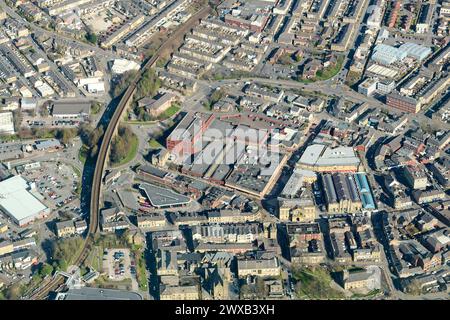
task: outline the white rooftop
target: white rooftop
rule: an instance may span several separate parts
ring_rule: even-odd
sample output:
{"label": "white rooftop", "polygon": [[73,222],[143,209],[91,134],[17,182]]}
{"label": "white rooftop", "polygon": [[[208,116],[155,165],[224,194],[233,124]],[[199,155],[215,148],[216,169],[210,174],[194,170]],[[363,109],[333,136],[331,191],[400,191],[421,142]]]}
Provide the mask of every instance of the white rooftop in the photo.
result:
{"label": "white rooftop", "polygon": [[307,147],[299,161],[299,163],[306,165],[315,166],[313,165],[321,166],[338,165],[355,164],[359,164],[360,160],[355,154],[352,148],[348,147],[342,146],[335,148],[326,147],[325,145],[318,144],[314,144]]}
{"label": "white rooftop", "polygon": [[48,208],[27,190],[29,189],[28,182],[20,176],[15,176],[0,182],[0,207],[17,220],[19,221],[38,214]]}
{"label": "white rooftop", "polygon": [[317,162],[317,165],[330,165],[351,164],[359,164],[360,160],[355,154],[354,150],[350,147],[341,146],[336,148],[327,148],[323,153],[321,157]]}
{"label": "white rooftop", "polygon": [[14,125],[13,116],[12,112],[4,112],[0,113],[0,133],[13,134],[14,134],[15,130],[14,129]]}
{"label": "white rooftop", "polygon": [[318,144],[315,144],[308,146],[305,150],[299,161],[300,163],[308,165],[315,165],[317,161],[323,152],[326,147],[325,145]]}

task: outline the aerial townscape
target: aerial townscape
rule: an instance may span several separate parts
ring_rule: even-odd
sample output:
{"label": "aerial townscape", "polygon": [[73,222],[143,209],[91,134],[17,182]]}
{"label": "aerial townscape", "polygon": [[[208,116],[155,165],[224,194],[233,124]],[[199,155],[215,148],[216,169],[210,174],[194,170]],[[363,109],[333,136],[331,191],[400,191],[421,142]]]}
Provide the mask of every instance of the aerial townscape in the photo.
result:
{"label": "aerial townscape", "polygon": [[450,300],[450,0],[0,0],[0,300]]}

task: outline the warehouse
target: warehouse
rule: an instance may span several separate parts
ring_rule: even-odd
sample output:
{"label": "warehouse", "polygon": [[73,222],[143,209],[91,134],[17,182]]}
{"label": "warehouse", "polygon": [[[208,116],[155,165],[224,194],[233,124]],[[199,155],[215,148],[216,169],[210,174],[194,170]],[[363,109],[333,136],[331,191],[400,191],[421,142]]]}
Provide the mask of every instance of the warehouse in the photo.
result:
{"label": "warehouse", "polygon": [[35,189],[34,184],[28,182],[20,176],[15,176],[0,182],[0,209],[7,215],[12,218],[14,222],[21,226],[23,226],[32,222],[37,219],[45,217],[50,213],[50,209],[44,205],[41,201],[38,200],[39,194],[34,195]]}

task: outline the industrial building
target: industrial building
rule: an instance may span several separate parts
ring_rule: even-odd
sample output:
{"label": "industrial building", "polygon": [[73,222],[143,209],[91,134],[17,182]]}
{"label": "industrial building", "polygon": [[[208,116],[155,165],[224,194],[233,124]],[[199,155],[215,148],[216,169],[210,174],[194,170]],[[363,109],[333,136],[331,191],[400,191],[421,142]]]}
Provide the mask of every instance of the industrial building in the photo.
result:
{"label": "industrial building", "polygon": [[134,70],[136,71],[140,69],[140,65],[136,62],[124,59],[116,59],[112,61],[110,68],[112,73],[117,74],[122,74],[128,71],[132,71]]}
{"label": "industrial building", "polygon": [[16,223],[20,226],[26,225],[37,219],[45,217],[50,213],[50,209],[39,200],[40,196],[35,189],[34,183],[30,183],[20,176],[15,176],[0,182],[0,209]]}

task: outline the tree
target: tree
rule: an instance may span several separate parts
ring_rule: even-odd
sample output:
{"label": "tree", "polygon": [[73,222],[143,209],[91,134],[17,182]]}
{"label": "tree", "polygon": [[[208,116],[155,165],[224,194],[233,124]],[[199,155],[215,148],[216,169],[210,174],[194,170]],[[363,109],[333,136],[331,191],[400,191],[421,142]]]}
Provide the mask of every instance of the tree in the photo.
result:
{"label": "tree", "polygon": [[21,109],[18,109],[14,111],[13,112],[14,127],[15,131],[19,131],[20,129],[21,124],[22,120],[22,113]]}
{"label": "tree", "polygon": [[127,157],[131,151],[133,146],[133,141],[136,137],[130,127],[126,126],[120,126],[117,136],[113,139],[111,147],[111,152],[110,159],[112,163],[118,163]]}
{"label": "tree", "polygon": [[20,298],[21,294],[21,286],[19,283],[15,283],[9,287],[6,291],[5,293],[5,297],[9,300],[16,300]]}
{"label": "tree", "polygon": [[143,117],[143,121],[151,121],[152,120],[151,116],[147,113],[144,113]]}
{"label": "tree", "polygon": [[94,115],[99,113],[102,107],[102,104],[98,102],[94,102],[92,105],[91,109],[91,113],[94,114]]}
{"label": "tree", "polygon": [[57,139],[58,139],[64,144],[69,144],[76,135],[76,133],[77,133],[75,129],[70,128],[68,129],[64,129],[58,130],[57,134],[56,135]]}
{"label": "tree", "polygon": [[66,271],[68,267],[68,264],[66,260],[64,259],[62,259],[58,261],[58,269],[64,271]]}
{"label": "tree", "polygon": [[39,268],[39,275],[42,277],[44,277],[52,274],[53,272],[53,267],[50,265],[46,263],[42,263]]}
{"label": "tree", "polygon": [[73,238],[65,239],[52,242],[51,251],[51,255],[53,259],[52,264],[55,268],[61,270],[66,271],[69,264],[73,258],[75,253],[78,252],[82,244],[82,239],[79,237],[75,237]]}
{"label": "tree", "polygon": [[49,114],[48,106],[45,104],[41,106],[40,109],[40,114],[42,117],[46,117],[50,115]]}
{"label": "tree", "polygon": [[147,69],[138,84],[136,90],[136,99],[139,99],[146,96],[155,96],[158,91],[161,85],[161,82],[155,71],[152,69]]}
{"label": "tree", "polygon": [[414,279],[406,286],[405,291],[409,294],[417,296],[421,294],[422,293],[422,289],[420,283],[415,279]]}
{"label": "tree", "polygon": [[93,44],[97,44],[98,38],[96,34],[91,32],[88,32],[86,35],[86,40]]}
{"label": "tree", "polygon": [[95,157],[98,151],[98,147],[99,146],[95,145],[91,148],[90,155],[92,158]]}
{"label": "tree", "polygon": [[123,93],[130,85],[137,73],[137,71],[133,70],[132,71],[128,71],[117,77],[112,84],[111,89],[111,93],[113,97],[117,97]]}
{"label": "tree", "polygon": [[90,148],[91,148],[98,144],[98,143],[100,139],[103,135],[104,133],[104,129],[102,125],[97,128],[93,129],[91,126],[87,125],[82,125],[80,128],[80,136],[84,144]]}

